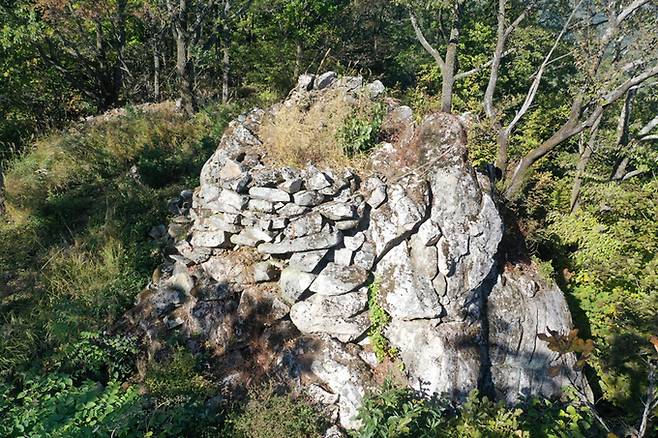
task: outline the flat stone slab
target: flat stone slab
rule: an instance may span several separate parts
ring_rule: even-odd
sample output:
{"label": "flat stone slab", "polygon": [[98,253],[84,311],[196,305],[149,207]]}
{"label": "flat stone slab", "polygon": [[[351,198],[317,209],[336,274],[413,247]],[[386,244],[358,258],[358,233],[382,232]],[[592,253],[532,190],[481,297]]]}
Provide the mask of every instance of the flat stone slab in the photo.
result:
{"label": "flat stone slab", "polygon": [[361,247],[365,241],[365,235],[363,232],[359,232],[352,236],[345,236],[344,241],[344,246],[348,249],[352,251],[356,251],[361,248]]}
{"label": "flat stone slab", "polygon": [[278,186],[279,189],[290,194],[294,194],[298,192],[302,189],[303,185],[303,180],[297,176],[296,178],[290,179],[285,181]]}
{"label": "flat stone slab", "polygon": [[253,269],[254,271],[254,282],[267,282],[276,280],[279,274],[278,268],[271,262],[266,261],[264,262],[260,262],[254,265]]}
{"label": "flat stone slab", "polygon": [[249,196],[253,199],[258,199],[274,203],[279,202],[291,202],[291,195],[283,190],[273,188],[261,187],[253,187],[249,189]]}
{"label": "flat stone slab", "polygon": [[283,206],[277,210],[277,214],[281,217],[287,218],[291,218],[300,216],[308,212],[309,208],[292,203],[288,203]]}
{"label": "flat stone slab", "polygon": [[313,272],[320,264],[325,258],[329,251],[328,249],[321,249],[312,251],[300,252],[293,254],[289,261],[289,266],[292,266],[304,272]]}
{"label": "flat stone slab", "polygon": [[193,234],[191,241],[191,245],[194,247],[200,247],[213,248],[224,247],[228,244],[229,240],[229,234],[224,231],[219,230],[217,231],[198,231]]}
{"label": "flat stone slab", "polygon": [[312,207],[316,206],[320,204],[324,201],[324,196],[316,191],[305,190],[295,193],[293,196],[294,203],[300,206],[308,207]]}
{"label": "flat stone slab", "polygon": [[269,201],[261,199],[250,199],[247,205],[247,209],[255,212],[270,213],[274,212],[274,204]]}
{"label": "flat stone slab", "polygon": [[217,200],[217,202],[221,204],[225,204],[232,208],[236,210],[243,210],[246,206],[249,200],[249,198],[234,191],[225,189],[220,194]]}
{"label": "flat stone slab", "polygon": [[358,266],[353,265],[349,266],[340,265],[335,263],[329,263],[318,276],[309,289],[321,295],[330,296],[346,294],[364,285],[368,279],[368,271]]}
{"label": "flat stone slab", "polygon": [[333,316],[329,316],[322,313],[323,309],[321,305],[310,299],[298,302],[291,307],[290,316],[292,323],[303,333],[322,333],[327,334],[338,339],[342,342],[350,342],[360,337],[370,327],[370,323],[367,313],[362,313],[353,317]]}
{"label": "flat stone slab", "polygon": [[238,245],[254,247],[260,243],[265,242],[271,242],[273,239],[273,233],[262,230],[258,228],[244,228],[239,234],[233,235],[230,239],[231,243]]}
{"label": "flat stone slab", "polygon": [[342,248],[335,250],[334,255],[334,262],[338,264],[347,266],[351,264],[353,259],[354,252],[346,248]]}
{"label": "flat stone slab", "polygon": [[318,233],[294,239],[285,239],[278,243],[263,243],[256,248],[260,253],[269,254],[282,254],[332,248],[336,246],[342,242],[343,234],[339,231],[324,233]]}
{"label": "flat stone slab", "polygon": [[302,237],[307,235],[314,234],[321,232],[324,221],[323,217],[318,212],[312,212],[291,221],[287,227],[285,232],[286,236],[292,239]]}
{"label": "flat stone slab", "polygon": [[318,206],[315,210],[328,219],[336,221],[356,219],[356,206],[352,204],[345,202],[331,201]]}

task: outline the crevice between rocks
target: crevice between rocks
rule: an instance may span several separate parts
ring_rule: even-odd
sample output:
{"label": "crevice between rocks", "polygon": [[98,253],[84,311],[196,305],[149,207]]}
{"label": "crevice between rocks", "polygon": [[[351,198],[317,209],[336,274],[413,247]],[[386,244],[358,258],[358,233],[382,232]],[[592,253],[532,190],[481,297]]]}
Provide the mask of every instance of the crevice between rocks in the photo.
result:
{"label": "crevice between rocks", "polygon": [[490,324],[488,316],[488,303],[490,295],[497,282],[500,268],[504,265],[501,259],[501,242],[498,246],[491,269],[478,288],[480,301],[480,316],[482,339],[480,346],[480,367],[478,381],[478,390],[480,394],[486,396],[491,400],[495,400],[496,396],[495,388],[492,376],[492,366],[489,337],[490,329]]}
{"label": "crevice between rocks", "polygon": [[[409,238],[415,234],[417,234],[421,225],[430,219],[433,200],[433,196],[430,183],[427,183],[428,200],[424,215],[418,223],[410,230],[402,234],[388,243],[380,255],[376,257],[372,268],[372,272],[375,272],[378,264],[392,249],[404,242],[408,241]],[[371,212],[368,212],[368,224],[370,220],[369,216]]]}

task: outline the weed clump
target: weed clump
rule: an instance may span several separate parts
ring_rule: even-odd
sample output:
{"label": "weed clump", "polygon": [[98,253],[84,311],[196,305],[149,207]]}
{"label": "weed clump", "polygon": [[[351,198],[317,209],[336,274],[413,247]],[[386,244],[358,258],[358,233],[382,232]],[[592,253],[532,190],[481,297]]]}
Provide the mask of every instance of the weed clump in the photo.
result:
{"label": "weed clump", "polygon": [[300,438],[321,436],[329,425],[326,419],[309,401],[301,397],[295,398],[288,394],[278,394],[270,385],[262,388],[252,389],[250,393],[250,400],[242,410],[234,412],[227,421],[225,436],[231,436],[241,438]]}
{"label": "weed clump", "polygon": [[394,359],[399,354],[395,347],[390,346],[388,339],[384,336],[384,332],[391,319],[390,315],[385,311],[379,302],[379,296],[380,286],[379,282],[375,281],[368,286],[368,297],[369,317],[371,324],[368,334],[374,352],[379,362],[383,362],[387,358]]}
{"label": "weed clump", "polygon": [[365,155],[377,142],[385,111],[382,103],[374,102],[363,93],[354,98],[346,95],[343,91],[337,89],[329,91],[306,108],[299,105],[281,106],[264,123],[260,133],[268,151],[268,157],[272,164],[285,166],[302,167],[310,162],[317,166],[340,168],[350,167],[358,168],[363,165]]}

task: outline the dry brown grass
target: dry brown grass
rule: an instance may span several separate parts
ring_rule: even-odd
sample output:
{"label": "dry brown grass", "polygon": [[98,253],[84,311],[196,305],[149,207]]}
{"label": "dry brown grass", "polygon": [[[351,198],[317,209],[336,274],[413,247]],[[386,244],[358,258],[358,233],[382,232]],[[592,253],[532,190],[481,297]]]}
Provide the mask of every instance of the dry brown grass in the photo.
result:
{"label": "dry brown grass", "polygon": [[361,169],[366,161],[364,155],[348,156],[339,138],[340,131],[350,116],[366,117],[372,112],[373,102],[366,96],[359,96],[355,99],[348,98],[341,90],[330,90],[318,100],[312,102],[308,108],[303,108],[303,105],[282,106],[274,115],[265,120],[260,132],[268,153],[266,160],[271,164],[279,166],[304,167],[309,163],[322,167]]}

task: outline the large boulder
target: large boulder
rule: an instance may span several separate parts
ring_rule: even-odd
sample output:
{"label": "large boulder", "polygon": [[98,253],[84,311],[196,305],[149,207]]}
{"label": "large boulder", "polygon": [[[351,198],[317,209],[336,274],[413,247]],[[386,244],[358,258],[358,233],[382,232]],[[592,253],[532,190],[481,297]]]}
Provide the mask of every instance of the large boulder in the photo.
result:
{"label": "large boulder", "polygon": [[[489,325],[488,345],[491,364],[491,377],[498,397],[511,403],[518,401],[522,397],[538,394],[549,396],[559,395],[563,387],[571,385],[572,381],[580,383],[590,393],[586,382],[579,382],[580,377],[573,371],[574,357],[569,355],[558,362],[558,353],[550,350],[547,343],[540,340],[537,336],[542,333],[547,334],[548,329],[564,334],[573,328],[571,317],[563,294],[555,284],[546,282],[532,266],[507,268],[499,277],[488,298],[487,314]],[[560,366],[558,375],[549,375],[549,368],[556,365]]]}

